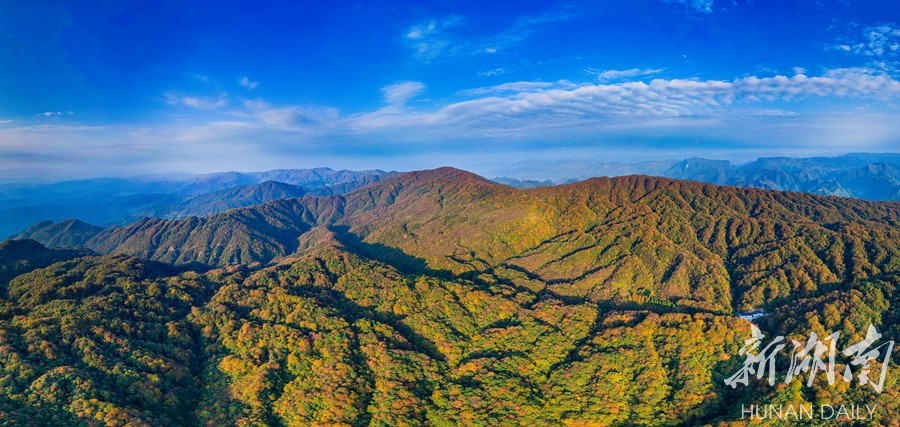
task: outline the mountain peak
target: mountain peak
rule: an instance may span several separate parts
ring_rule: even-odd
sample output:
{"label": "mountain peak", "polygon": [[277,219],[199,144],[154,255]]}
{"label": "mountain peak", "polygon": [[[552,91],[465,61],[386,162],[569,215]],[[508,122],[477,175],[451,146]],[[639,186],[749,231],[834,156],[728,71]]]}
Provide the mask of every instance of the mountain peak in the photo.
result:
{"label": "mountain peak", "polygon": [[452,183],[476,183],[485,184],[491,186],[497,186],[497,184],[489,180],[474,173],[452,167],[440,167],[440,168],[403,173],[398,176],[399,180],[410,182],[422,182],[441,183],[445,184]]}
{"label": "mountain peak", "polygon": [[84,246],[89,239],[104,229],[101,227],[89,224],[77,219],[66,219],[56,223],[49,221],[42,221],[32,226],[18,234],[10,237],[12,239],[32,239],[39,243],[48,247],[79,247]]}

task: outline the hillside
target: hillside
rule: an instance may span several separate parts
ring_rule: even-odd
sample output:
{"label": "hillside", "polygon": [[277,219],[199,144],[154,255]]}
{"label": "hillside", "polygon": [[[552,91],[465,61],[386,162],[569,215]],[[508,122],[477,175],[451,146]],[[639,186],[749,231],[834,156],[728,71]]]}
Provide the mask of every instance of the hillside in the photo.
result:
{"label": "hillside", "polygon": [[[573,425],[694,425],[741,419],[736,403],[790,399],[795,402],[862,400],[882,406],[874,423],[884,425],[899,416],[896,393],[875,394],[866,387],[837,391],[822,383],[804,390],[766,387],[760,384],[735,392],[721,381],[741,365],[737,352],[750,325],[733,316],[661,310],[613,310],[587,302],[575,302],[503,283],[490,283],[425,274],[406,275],[389,265],[357,256],[333,236],[323,234],[319,245],[271,267],[253,271],[241,266],[201,273],[176,271],[169,266],[122,256],[90,257],[61,263],[17,277],[9,286],[7,315],[0,313],[0,357],[14,362],[0,365],[0,378],[6,378],[0,397],[0,418],[16,425],[274,425],[297,426],[324,425],[534,426]],[[896,315],[889,308],[897,303],[897,276],[854,284],[780,307],[760,325],[769,333],[805,335],[809,330],[837,327],[856,340],[866,324],[883,319],[882,331],[892,340],[898,336]],[[898,375],[893,370],[888,385],[895,385]]]}
{"label": "hillside", "polygon": [[127,254],[147,259],[179,264],[197,263],[211,265],[247,264],[255,262],[267,262],[293,252],[297,247],[296,238],[302,233],[312,228],[317,222],[316,213],[302,203],[289,199],[274,202],[250,209],[238,209],[202,218],[195,217],[173,220],[146,218],[125,226],[108,228],[94,237],[87,243],[88,247],[100,253]]}
{"label": "hillside", "polygon": [[86,251],[49,249],[35,241],[26,239],[27,240],[8,240],[0,243],[0,296],[4,294],[8,281],[20,275],[62,261],[84,256],[91,255]]}

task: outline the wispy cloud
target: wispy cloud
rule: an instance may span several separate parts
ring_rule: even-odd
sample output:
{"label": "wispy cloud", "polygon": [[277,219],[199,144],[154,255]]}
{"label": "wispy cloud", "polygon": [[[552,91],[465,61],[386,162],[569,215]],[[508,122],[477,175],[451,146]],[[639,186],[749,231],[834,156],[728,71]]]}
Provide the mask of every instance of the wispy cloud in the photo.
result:
{"label": "wispy cloud", "polygon": [[511,94],[527,92],[532,92],[546,89],[566,87],[572,88],[578,86],[573,83],[563,80],[555,82],[525,81],[510,82],[497,85],[469,89],[458,92],[459,95],[470,97],[474,96]]}
{"label": "wispy cloud", "polygon": [[510,73],[512,71],[506,67],[500,67],[488,70],[478,71],[478,75],[482,77],[492,77]]}
{"label": "wispy cloud", "polygon": [[244,87],[250,90],[252,90],[256,88],[259,84],[259,82],[253,81],[252,81],[246,76],[242,76],[238,81],[239,84]]}
{"label": "wispy cloud", "polygon": [[209,83],[210,82],[210,78],[208,75],[194,72],[195,73],[189,73],[189,77],[190,77],[195,80],[205,83]]}
{"label": "wispy cloud", "polygon": [[5,134],[24,134],[35,133],[46,134],[62,132],[87,132],[103,130],[107,130],[111,128],[110,126],[96,126],[76,124],[68,125],[34,124],[27,125],[23,123],[22,125],[4,129],[4,134],[0,134],[1,137]]}
{"label": "wispy cloud", "polygon": [[848,37],[843,37],[836,43],[828,47],[828,49],[868,58],[868,66],[890,71],[898,71],[898,62],[900,62],[900,26],[894,23],[886,23],[881,25],[864,27]]}
{"label": "wispy cloud", "polygon": [[325,107],[305,106],[275,106],[263,100],[258,99],[245,101],[242,109],[229,112],[232,116],[243,119],[253,127],[261,127],[276,130],[308,133],[314,131],[329,130],[338,120],[340,115],[337,109]]}
{"label": "wispy cloud", "polygon": [[481,40],[477,40],[474,44],[475,52],[497,53],[498,52],[520,44],[530,37],[552,25],[566,21],[578,16],[569,6],[549,11],[539,15],[525,16],[519,18],[509,27],[502,31],[494,35]]}
{"label": "wispy cloud", "polygon": [[467,37],[462,33],[467,25],[467,18],[459,15],[451,15],[441,19],[434,19],[418,22],[405,29],[403,36],[407,45],[412,51],[415,58],[426,62],[455,59],[468,56],[499,53],[521,43],[546,26],[570,19],[576,15],[566,8],[561,8],[543,14],[523,16],[506,28],[488,36]]}
{"label": "wispy cloud", "polygon": [[[480,140],[498,138],[523,139],[544,138],[595,138],[599,134],[634,131],[645,132],[649,129],[677,129],[698,132],[704,129],[719,129],[725,136],[729,127],[744,120],[757,125],[766,120],[794,120],[812,126],[819,126],[812,117],[791,111],[791,102],[822,98],[852,100],[856,102],[875,101],[881,105],[886,100],[900,98],[900,82],[887,76],[846,69],[832,71],[823,76],[809,77],[805,75],[742,78],[729,81],[684,79],[658,79],[648,82],[628,82],[601,84],[576,84],[568,81],[550,82],[510,82],[502,85],[465,91],[459,94],[470,99],[453,102],[436,109],[418,108],[401,111],[382,110],[338,118],[334,129],[344,129],[355,135],[394,135],[391,140],[442,141],[464,138]],[[869,144],[878,144],[880,140],[872,140]]]}
{"label": "wispy cloud", "polygon": [[614,131],[660,127],[701,128],[720,125],[725,121],[744,118],[753,123],[777,118],[800,120],[809,116],[791,110],[791,102],[815,99],[849,100],[853,103],[875,102],[883,106],[885,101],[900,98],[900,82],[888,76],[863,69],[837,69],[820,76],[811,77],[804,75],[764,77],[751,76],[733,80],[657,79],[648,82],[632,81],[614,83],[532,82],[514,82],[463,91],[456,94],[467,99],[432,108],[438,100],[414,107],[407,106],[408,101],[421,93],[425,87],[421,82],[404,82],[382,88],[386,107],[375,111],[344,116],[332,109],[323,114],[321,109],[244,105],[253,112],[242,117],[254,120],[252,125],[264,129],[288,130],[331,138],[393,136],[394,141],[444,141],[462,137],[473,138],[515,137],[528,138],[581,134],[586,135]]}
{"label": "wispy cloud", "polygon": [[34,115],[37,117],[57,117],[61,116],[68,115],[70,116],[76,114],[72,111],[64,111],[66,112],[58,111],[46,111],[48,112],[44,112]]}
{"label": "wispy cloud", "polygon": [[[669,79],[597,83],[576,83],[564,80],[553,82],[516,81],[458,92],[456,96],[465,99],[451,102],[436,100],[408,105],[410,100],[420,95],[427,88],[422,82],[410,81],[384,86],[381,91],[386,106],[374,111],[345,115],[333,108],[317,106],[274,106],[262,100],[247,101],[226,111],[228,115],[244,125],[217,126],[199,132],[232,132],[245,136],[273,131],[335,139],[395,135],[391,139],[397,141],[447,140],[461,137],[484,138],[511,136],[526,138],[582,132],[586,135],[610,130],[643,129],[659,126],[701,127],[741,117],[802,119],[803,115],[791,110],[792,102],[816,99],[842,100],[840,109],[858,103],[874,102],[883,108],[886,102],[900,98],[900,82],[885,74],[866,68],[832,69],[820,76],[805,75],[762,77],[752,76],[729,80]],[[647,70],[616,72],[623,75],[637,75]]]}
{"label": "wispy cloud", "polygon": [[596,76],[599,81],[604,82],[615,81],[637,77],[642,77],[661,73],[664,69],[641,69],[635,68],[624,70],[618,70],[614,69],[610,70],[600,70],[593,68],[588,68],[583,71],[590,75]]}
{"label": "wispy cloud", "polygon": [[850,46],[850,51],[861,55],[878,57],[896,54],[900,48],[900,28],[892,23],[870,27],[865,27],[862,32],[862,41]]}
{"label": "wispy cloud", "polygon": [[466,21],[465,17],[453,15],[439,20],[429,20],[415,24],[408,28],[404,35],[407,45],[412,49],[415,56],[420,59],[428,61],[432,60],[446,53],[455,54],[459,47],[450,32],[452,29],[464,26]]}
{"label": "wispy cloud", "polygon": [[[16,150],[17,156],[40,159],[58,155],[58,167],[76,169],[93,157],[97,161],[132,156],[137,146],[143,154],[130,169],[136,171],[161,167],[194,170],[288,166],[308,162],[348,167],[347,159],[361,155],[369,167],[379,166],[377,156],[424,156],[429,152],[440,164],[449,156],[479,158],[519,150],[553,150],[556,140],[581,149],[624,149],[635,140],[690,139],[694,146],[776,149],[787,141],[799,150],[896,150],[896,135],[900,133],[900,111],[890,105],[900,99],[900,81],[870,68],[833,69],[817,76],[749,76],[731,80],[655,79],[650,81],[586,82],[557,81],[553,82],[516,81],[458,92],[447,98],[410,102],[427,90],[424,83],[409,80],[381,88],[384,106],[368,112],[345,114],[329,106],[274,104],[262,99],[227,103],[215,95],[197,103],[184,96],[170,95],[167,99],[172,106],[202,105],[212,107],[195,116],[142,128],[124,127],[48,126],[36,117],[33,125],[5,126],[0,135],[0,154]],[[434,164],[410,163],[408,167],[426,167]],[[818,108],[803,109],[814,102]]]}
{"label": "wispy cloud", "polygon": [[387,86],[382,89],[383,98],[387,104],[394,106],[402,105],[419,94],[424,91],[426,87],[423,83],[415,81],[408,81]]}
{"label": "wispy cloud", "polygon": [[683,5],[693,10],[704,13],[710,13],[713,11],[714,1],[712,0],[661,0],[667,3],[675,3]]}
{"label": "wispy cloud", "polygon": [[174,106],[181,105],[204,110],[211,110],[220,109],[229,105],[229,100],[226,93],[221,93],[215,97],[189,96],[180,96],[173,93],[165,93],[164,96],[166,104]]}

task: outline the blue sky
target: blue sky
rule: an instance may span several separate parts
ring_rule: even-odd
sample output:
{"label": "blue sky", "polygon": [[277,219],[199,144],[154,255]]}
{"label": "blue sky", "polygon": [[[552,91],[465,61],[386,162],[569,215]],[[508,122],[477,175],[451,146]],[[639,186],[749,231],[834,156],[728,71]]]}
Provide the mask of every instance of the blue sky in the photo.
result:
{"label": "blue sky", "polygon": [[900,8],[892,1],[824,1],[657,0],[546,2],[539,1],[407,2],[189,2],[159,1],[51,2],[4,1],[0,11],[0,180],[26,180],[176,172],[198,172],[320,166],[409,170],[450,164],[479,171],[520,160],[577,158],[621,161],[699,156],[743,160],[762,155],[834,155],[853,151],[900,152]]}

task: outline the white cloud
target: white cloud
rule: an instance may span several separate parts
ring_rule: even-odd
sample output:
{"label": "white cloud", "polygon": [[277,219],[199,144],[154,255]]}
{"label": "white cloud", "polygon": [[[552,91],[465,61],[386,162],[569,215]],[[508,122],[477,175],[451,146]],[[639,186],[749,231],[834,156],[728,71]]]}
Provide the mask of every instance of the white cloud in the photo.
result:
{"label": "white cloud", "polygon": [[242,76],[238,81],[239,84],[244,87],[250,90],[252,90],[256,88],[259,84],[259,82],[252,81],[246,76]]}
{"label": "white cloud", "polygon": [[465,25],[466,19],[461,16],[453,15],[440,20],[432,20],[421,22],[410,27],[406,30],[405,37],[409,46],[417,57],[426,61],[434,59],[450,50],[454,49],[452,38],[447,31]]}
{"label": "white cloud", "polygon": [[900,48],[900,28],[891,23],[883,25],[865,28],[863,32],[864,41],[851,47],[854,53],[868,56],[882,56],[888,54],[895,54]]}
{"label": "white cloud", "polygon": [[59,125],[37,124],[27,125],[23,123],[22,125],[3,130],[8,133],[20,133],[24,134],[31,133],[39,133],[44,134],[66,132],[87,132],[103,130],[107,130],[111,128],[110,126],[99,126],[81,125],[77,124],[73,125]]}
{"label": "white cloud", "polygon": [[[386,106],[378,110],[345,116],[333,108],[310,106],[274,106],[262,100],[245,101],[239,108],[233,108],[227,113],[248,126],[217,127],[216,131],[252,132],[275,131],[334,138],[395,134],[418,140],[432,138],[436,140],[461,137],[486,138],[508,135],[525,137],[572,132],[601,132],[605,129],[636,129],[655,126],[711,126],[722,120],[742,117],[799,119],[805,116],[791,109],[791,102],[809,100],[843,100],[834,108],[851,110],[851,105],[870,103],[883,108],[888,100],[900,98],[900,81],[868,68],[833,69],[818,77],[805,75],[762,77],[751,76],[732,80],[661,79],[590,84],[577,84],[569,81],[545,82],[522,81],[461,91],[455,95],[467,99],[446,103],[435,101],[408,106],[409,101],[422,93],[426,87],[422,82],[408,81],[386,86],[381,90]],[[637,74],[626,69],[623,74]]]}
{"label": "white cloud", "polygon": [[[532,138],[540,136],[585,135],[630,129],[637,130],[658,127],[690,129],[721,125],[722,121],[747,119],[751,123],[778,118],[795,120],[805,116],[790,110],[790,102],[819,99],[843,99],[882,104],[884,100],[900,98],[900,82],[884,75],[866,74],[857,69],[833,70],[825,76],[810,77],[800,74],[793,76],[757,77],[753,76],[730,81],[683,79],[576,85],[570,83],[516,82],[459,93],[472,99],[453,103],[433,111],[413,110],[400,114],[387,114],[376,112],[344,118],[345,127],[359,133],[387,131],[398,132],[411,132],[419,136],[469,137],[476,138],[511,137]],[[840,108],[850,108],[851,103],[843,102]]]}
{"label": "white cloud", "polygon": [[41,113],[34,115],[37,117],[47,117],[62,116],[66,115],[70,116],[76,114],[72,111],[49,111]]}
{"label": "white cloud", "polygon": [[249,100],[242,103],[246,110],[230,112],[233,116],[247,119],[251,123],[255,123],[266,128],[288,131],[309,133],[318,130],[328,129],[339,117],[339,111],[333,108],[294,106],[287,106],[279,107],[262,100]]}
{"label": "white cloud", "polygon": [[183,96],[181,96],[171,93],[164,93],[165,102],[169,105],[176,106],[181,105],[204,110],[214,110],[223,108],[229,105],[227,94],[222,93],[217,97]]}
{"label": "white cloud", "polygon": [[423,83],[414,81],[408,81],[387,86],[381,89],[385,103],[394,106],[404,105],[409,100],[420,94],[426,87]]}
{"label": "white cloud", "polygon": [[454,59],[473,55],[496,54],[522,42],[547,25],[571,19],[574,15],[568,6],[539,15],[530,15],[521,17],[508,27],[491,35],[475,37],[461,37],[458,33],[466,28],[467,18],[459,15],[453,15],[440,19],[427,20],[412,25],[404,31],[403,36],[414,57],[425,62]]}
{"label": "white cloud", "polygon": [[185,105],[201,109],[215,109],[224,107],[228,105],[228,101],[225,97],[215,99],[198,97],[185,97],[180,101]]}
{"label": "white cloud", "polygon": [[501,67],[500,68],[490,69],[492,70],[478,71],[478,75],[482,77],[489,77],[507,74],[512,71],[509,68]]}
{"label": "white cloud", "polygon": [[466,19],[465,17],[457,15],[452,15],[441,20],[430,20],[414,25],[407,30],[406,38],[410,40],[422,40],[427,39],[435,35],[443,32],[449,29],[465,25]]}
{"label": "white cloud", "polygon": [[556,82],[524,81],[510,82],[492,86],[469,89],[458,92],[459,95],[466,96],[492,95],[516,93],[544,90],[552,88],[567,87],[571,88],[578,86],[573,83],[563,80]]}
{"label": "white cloud", "polygon": [[894,23],[886,23],[881,25],[864,27],[861,31],[849,37],[844,38],[834,45],[829,47],[829,49],[859,56],[869,60],[869,65],[886,71],[898,71],[898,62],[900,62],[900,26]]}
{"label": "white cloud", "polygon": [[[665,138],[685,139],[717,149],[784,148],[785,144],[809,152],[826,148],[830,150],[896,151],[900,125],[900,112],[890,104],[900,101],[900,82],[872,68],[833,69],[815,77],[804,75],[761,77],[752,76],[728,80],[672,79],[591,83],[514,81],[452,94],[449,98],[409,103],[427,88],[422,82],[406,81],[381,88],[385,105],[373,111],[345,115],[332,107],[311,105],[275,105],[259,98],[229,105],[215,96],[198,103],[170,93],[166,100],[177,106],[203,105],[215,107],[192,116],[186,113],[177,120],[143,128],[127,127],[51,126],[39,118],[31,118],[32,124],[5,126],[0,134],[0,159],[7,153],[38,159],[31,167],[38,168],[51,156],[59,159],[57,164],[78,172],[86,164],[130,165],[120,169],[94,170],[94,174],[174,166],[215,170],[279,166],[300,161],[324,164],[326,160],[360,156],[370,168],[380,166],[372,153],[396,156],[435,154],[440,161],[451,156],[481,158],[511,150],[535,149],[530,156],[538,155],[556,142],[595,153],[610,149],[627,150],[634,141],[671,142]],[[685,147],[676,145],[666,146],[673,151]],[[0,169],[0,175],[15,173]]]}
{"label": "white cloud", "polygon": [[782,109],[770,108],[761,108],[757,109],[735,109],[731,111],[739,115],[755,116],[770,117],[791,117],[798,116],[798,113]]}
{"label": "white cloud", "polygon": [[624,70],[598,70],[593,68],[589,68],[584,70],[588,74],[595,75],[599,81],[605,82],[621,80],[641,76],[646,76],[661,73],[664,69],[641,69],[635,68]]}

